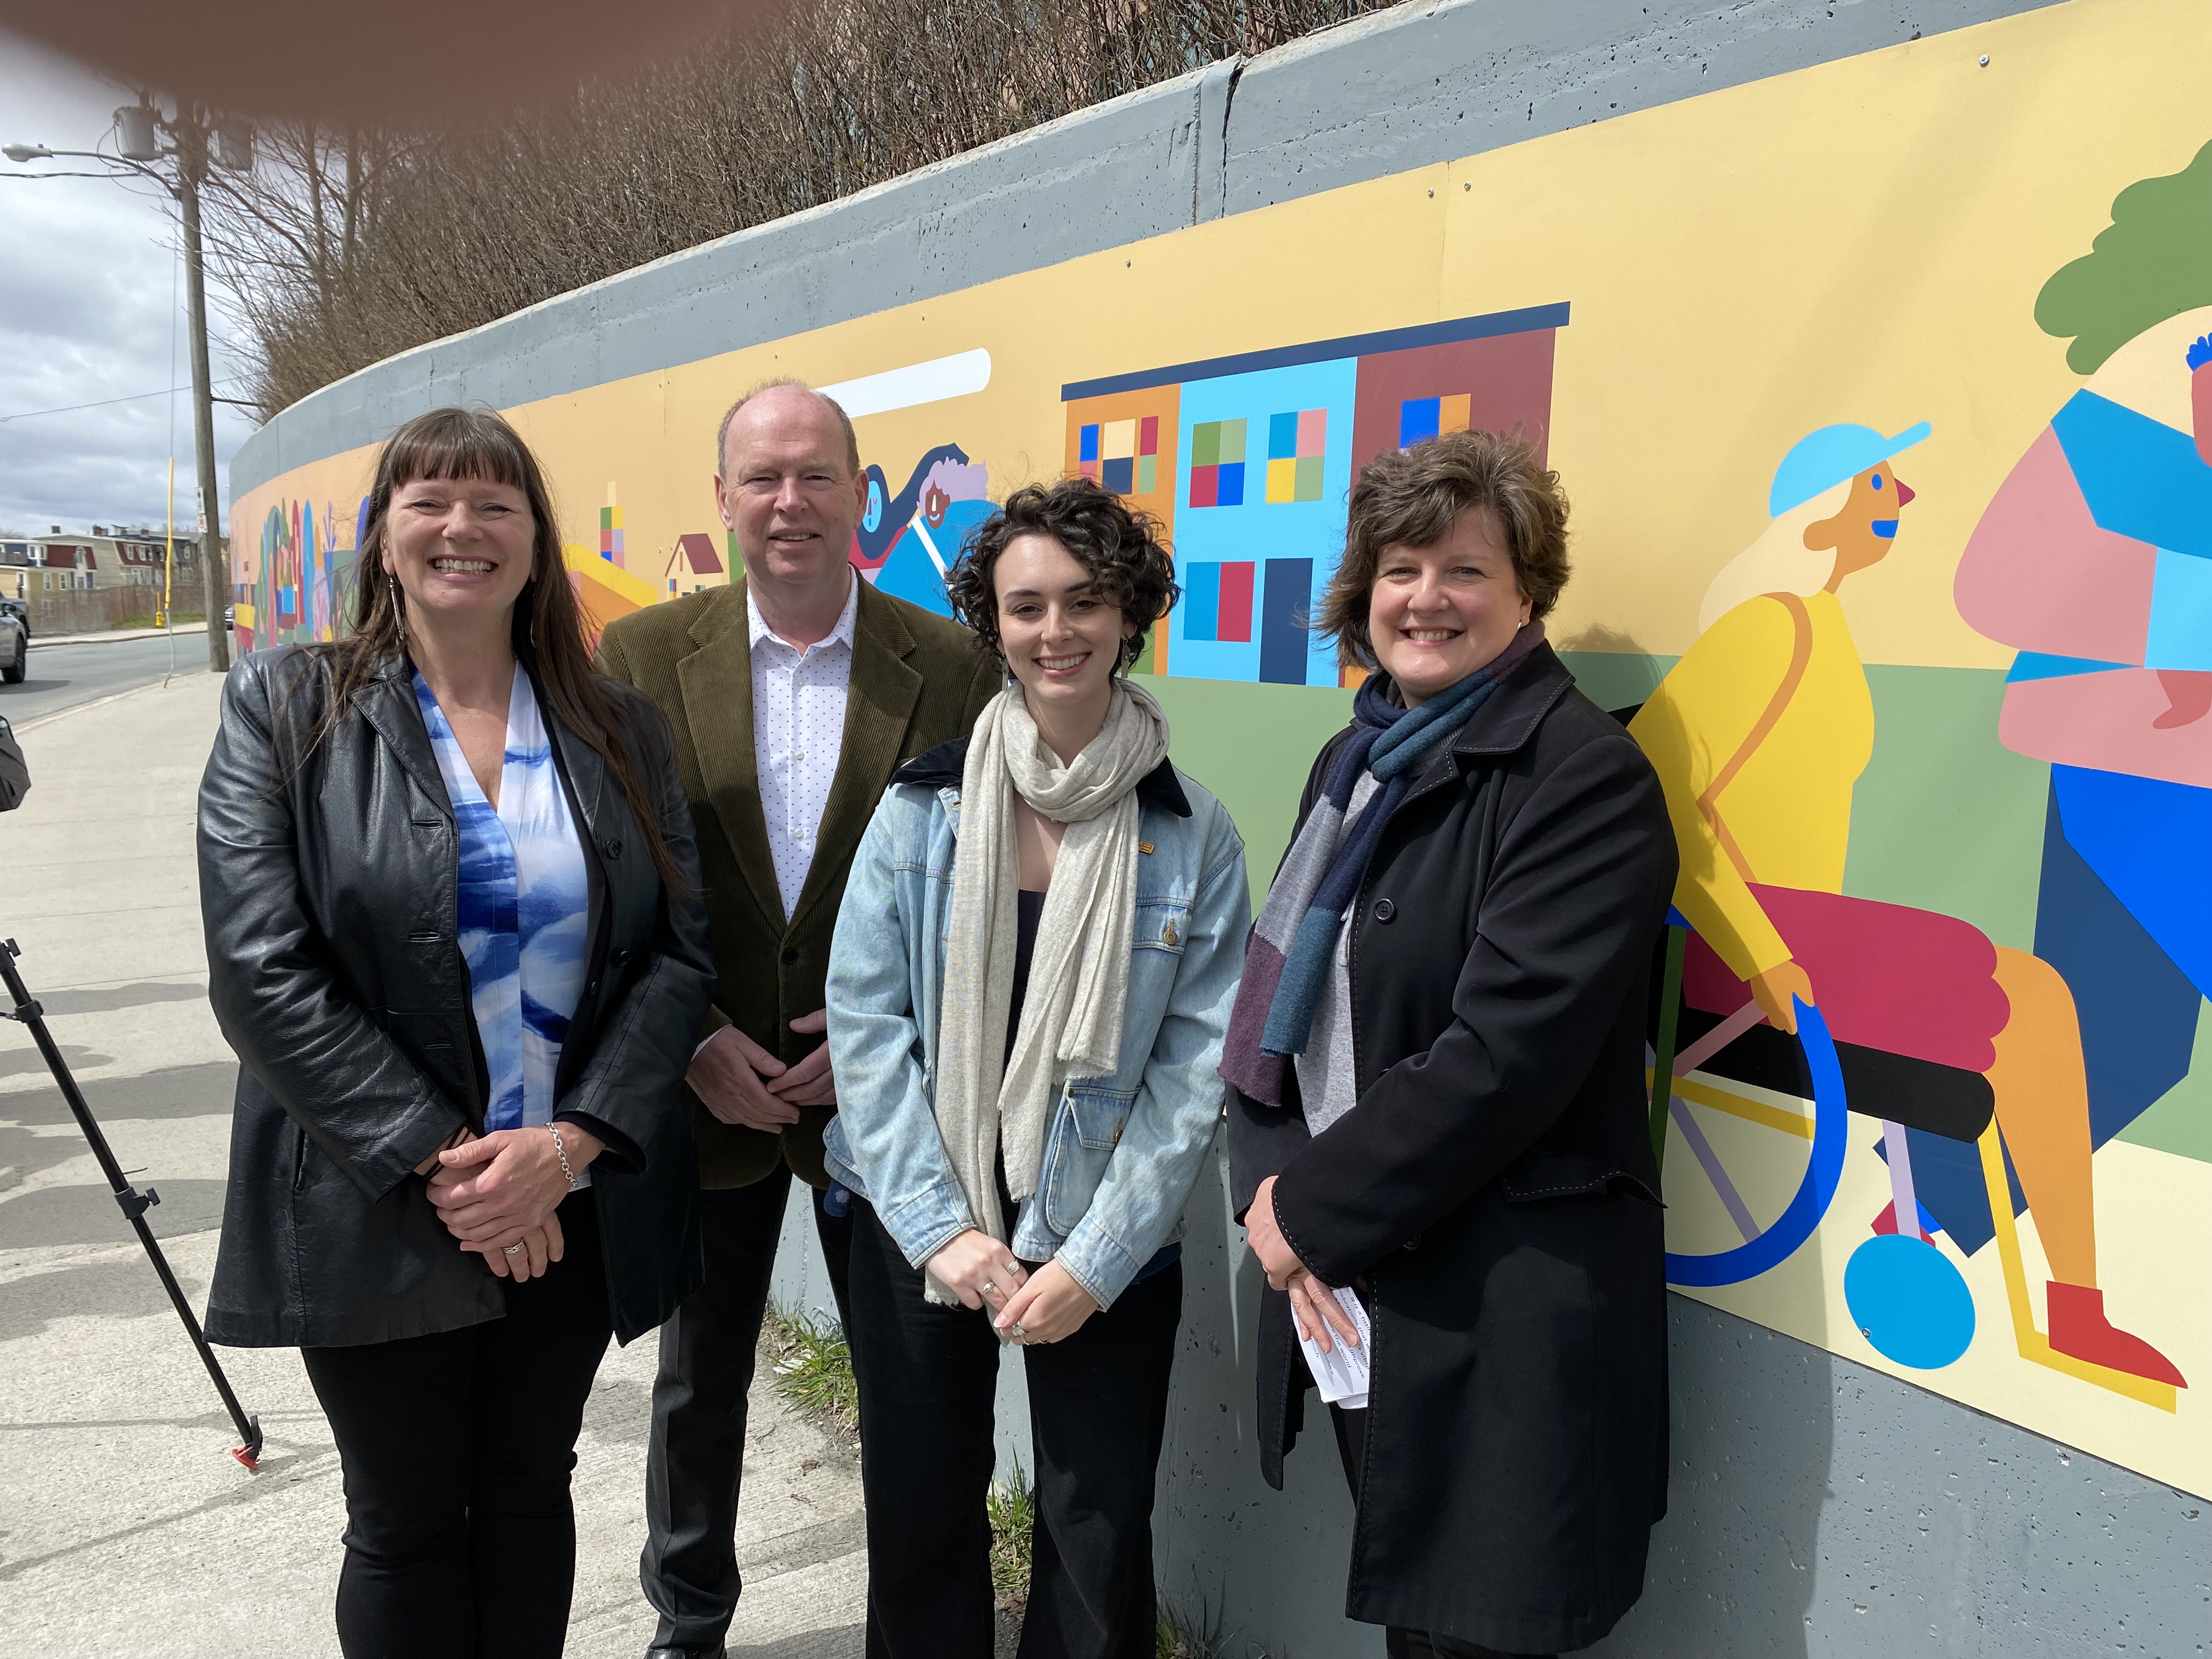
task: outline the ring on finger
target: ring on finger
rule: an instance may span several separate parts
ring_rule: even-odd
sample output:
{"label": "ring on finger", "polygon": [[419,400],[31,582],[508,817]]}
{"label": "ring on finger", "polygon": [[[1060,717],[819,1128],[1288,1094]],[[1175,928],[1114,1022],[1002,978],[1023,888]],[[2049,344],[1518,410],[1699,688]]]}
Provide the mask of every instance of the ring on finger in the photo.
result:
{"label": "ring on finger", "polygon": [[525,1248],[524,1243],[519,1241],[504,1247],[503,1254],[513,1256],[520,1253]]}
{"label": "ring on finger", "polygon": [[1026,1334],[1023,1327],[1019,1322],[1015,1322],[1010,1328],[1012,1334],[1018,1338],[1024,1338]]}
{"label": "ring on finger", "polygon": [[997,1296],[1000,1294],[999,1288],[994,1281],[985,1280],[981,1286],[983,1293],[989,1296]]}

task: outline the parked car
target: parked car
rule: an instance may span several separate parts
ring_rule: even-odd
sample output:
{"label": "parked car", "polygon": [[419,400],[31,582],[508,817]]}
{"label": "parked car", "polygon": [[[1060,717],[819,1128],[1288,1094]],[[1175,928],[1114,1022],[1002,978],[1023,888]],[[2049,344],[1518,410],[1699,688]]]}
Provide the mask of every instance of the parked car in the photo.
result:
{"label": "parked car", "polygon": [[9,606],[0,604],[0,681],[15,684],[23,681],[27,673],[29,633],[27,623]]}
{"label": "parked car", "polygon": [[32,632],[29,622],[27,605],[22,599],[0,599],[0,611],[15,617],[21,624],[24,636],[27,641]]}

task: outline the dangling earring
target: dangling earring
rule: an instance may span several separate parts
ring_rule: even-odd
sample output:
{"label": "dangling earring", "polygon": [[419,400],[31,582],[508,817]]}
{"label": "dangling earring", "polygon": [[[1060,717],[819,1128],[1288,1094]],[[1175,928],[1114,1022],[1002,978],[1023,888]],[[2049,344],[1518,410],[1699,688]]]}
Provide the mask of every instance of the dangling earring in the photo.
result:
{"label": "dangling earring", "polygon": [[387,572],[387,581],[395,617],[398,641],[404,652],[406,646],[404,597],[396,581],[396,578]]}

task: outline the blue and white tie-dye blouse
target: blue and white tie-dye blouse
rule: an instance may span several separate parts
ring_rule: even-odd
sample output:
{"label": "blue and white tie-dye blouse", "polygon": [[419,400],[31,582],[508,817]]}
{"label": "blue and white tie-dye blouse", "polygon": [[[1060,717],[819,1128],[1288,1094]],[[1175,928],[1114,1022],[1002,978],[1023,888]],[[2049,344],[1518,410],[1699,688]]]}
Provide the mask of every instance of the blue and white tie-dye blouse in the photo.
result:
{"label": "blue and white tie-dye blouse", "polygon": [[583,849],[528,674],[518,665],[512,691],[498,807],[486,800],[447,720],[418,671],[414,688],[455,813],[459,831],[459,940],[471,977],[473,1009],[490,1079],[485,1132],[550,1122],[562,1049],[586,977],[588,880]]}

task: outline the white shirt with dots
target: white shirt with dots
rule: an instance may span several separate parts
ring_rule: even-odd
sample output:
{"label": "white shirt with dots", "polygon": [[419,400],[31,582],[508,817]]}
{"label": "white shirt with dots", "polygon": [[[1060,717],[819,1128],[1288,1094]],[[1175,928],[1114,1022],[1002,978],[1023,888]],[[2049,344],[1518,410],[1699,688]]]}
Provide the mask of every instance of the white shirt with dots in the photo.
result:
{"label": "white shirt with dots", "polygon": [[826,638],[806,648],[795,647],[773,634],[748,591],[753,703],[753,733],[761,802],[786,919],[793,914],[807,878],[840,757],[854,657],[858,587],[863,578],[855,571],[836,626]]}

